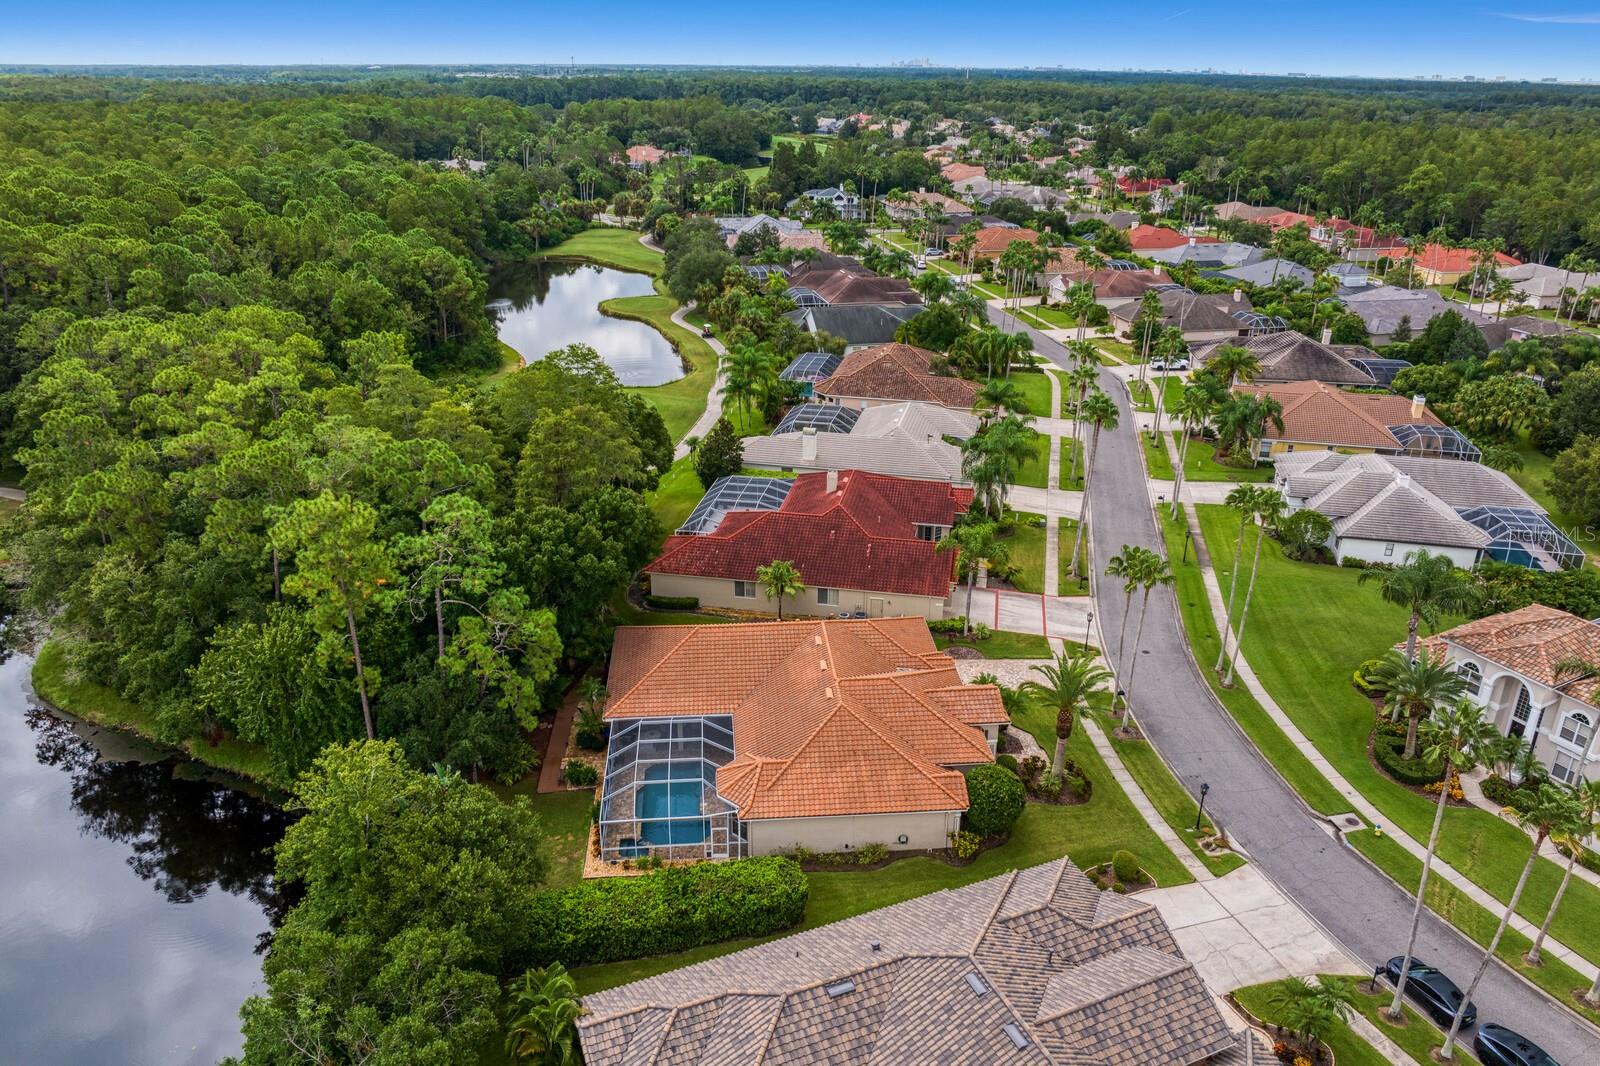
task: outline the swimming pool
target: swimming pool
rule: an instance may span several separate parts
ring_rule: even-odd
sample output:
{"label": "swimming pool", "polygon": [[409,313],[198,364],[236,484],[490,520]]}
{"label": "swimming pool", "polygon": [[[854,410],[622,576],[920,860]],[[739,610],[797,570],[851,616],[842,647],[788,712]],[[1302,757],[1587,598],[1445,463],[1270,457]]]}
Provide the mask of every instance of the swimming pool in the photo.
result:
{"label": "swimming pool", "polygon": [[[653,845],[690,845],[703,843],[709,834],[707,819],[694,817],[701,814],[701,784],[699,768],[694,764],[676,763],[654,765],[647,768],[644,782],[636,786],[635,803],[636,815],[641,824],[641,839]],[[675,779],[668,779],[669,767]],[[692,775],[693,780],[681,779]]]}

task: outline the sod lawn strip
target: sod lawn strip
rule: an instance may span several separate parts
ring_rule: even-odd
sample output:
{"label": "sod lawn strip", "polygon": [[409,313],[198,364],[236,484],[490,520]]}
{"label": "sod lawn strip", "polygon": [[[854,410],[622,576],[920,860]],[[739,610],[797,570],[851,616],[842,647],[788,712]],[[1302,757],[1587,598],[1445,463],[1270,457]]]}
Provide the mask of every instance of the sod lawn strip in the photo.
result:
{"label": "sod lawn strip", "polygon": [[1174,591],[1190,649],[1200,674],[1254,745],[1311,808],[1325,815],[1346,812],[1350,805],[1317,770],[1244,687],[1224,688],[1211,668],[1220,649],[1218,632],[1210,607],[1194,548],[1190,545],[1184,562],[1185,537],[1184,510],[1180,505],[1177,519],[1168,518],[1169,508],[1163,505],[1159,510],[1167,552],[1175,578]]}
{"label": "sod lawn strip", "polygon": [[1010,554],[1010,563],[1018,568],[1010,583],[1019,591],[1036,594],[1047,592],[1054,595],[1054,589],[1044,589],[1044,563],[1046,544],[1046,533],[1043,516],[1024,512],[1015,512],[1015,531],[1002,540]]}
{"label": "sod lawn strip", "polygon": [[640,243],[640,232],[635,230],[598,228],[584,231],[557,245],[538,251],[534,257],[567,258],[583,258],[599,264],[627,271],[656,275],[662,272],[664,260],[662,253]]}
{"label": "sod lawn strip", "polygon": [[1166,445],[1168,434],[1164,432],[1154,439],[1147,433],[1141,432],[1140,436],[1144,449],[1148,477],[1154,480],[1173,481],[1175,473]]}
{"label": "sod lawn strip", "polygon": [[[1407,612],[1382,600],[1375,585],[1358,585],[1358,569],[1286,560],[1276,540],[1263,542],[1260,570],[1242,650],[1266,690],[1324,756],[1369,801],[1416,841],[1428,839],[1435,807],[1433,799],[1413,792],[1376,770],[1366,755],[1367,738],[1374,722],[1374,706],[1351,685],[1351,674],[1362,661],[1381,655],[1406,635]],[[1442,859],[1499,900],[1509,900],[1533,842],[1518,826],[1476,806],[1447,809],[1438,852]],[[1551,935],[1592,962],[1600,962],[1600,888],[1574,877],[1553,923]],[[1222,505],[1199,505],[1198,512],[1220,586],[1227,589],[1239,519]],[[1543,919],[1561,879],[1561,866],[1540,858],[1519,905],[1519,913],[1536,927]],[[1251,540],[1247,539],[1241,586],[1247,580]]]}
{"label": "sod lawn strip", "polygon": [[1216,462],[1214,444],[1196,437],[1189,440],[1184,465],[1186,481],[1205,482],[1262,483],[1272,481],[1274,470],[1270,464],[1246,468],[1233,468]]}
{"label": "sod lawn strip", "polygon": [[1088,584],[1090,540],[1086,535],[1079,546],[1079,559],[1078,578],[1071,575],[1071,561],[1073,541],[1077,531],[1077,520],[1062,516],[1058,518],[1058,595],[1066,597],[1089,596],[1091,591]]}
{"label": "sod lawn strip", "polygon": [[[982,640],[965,638],[958,634],[933,634],[936,647],[942,650],[952,647],[970,648],[979,652],[986,659],[1048,659],[1052,657],[1048,641],[1041,635],[992,630],[989,637]],[[955,595],[957,603],[964,603],[964,594],[959,588]]]}
{"label": "sod lawn strip", "polygon": [[1030,487],[1045,488],[1048,473],[1051,438],[1044,434],[1040,433],[1035,435],[1031,457],[1020,465],[1015,475],[1014,484]]}

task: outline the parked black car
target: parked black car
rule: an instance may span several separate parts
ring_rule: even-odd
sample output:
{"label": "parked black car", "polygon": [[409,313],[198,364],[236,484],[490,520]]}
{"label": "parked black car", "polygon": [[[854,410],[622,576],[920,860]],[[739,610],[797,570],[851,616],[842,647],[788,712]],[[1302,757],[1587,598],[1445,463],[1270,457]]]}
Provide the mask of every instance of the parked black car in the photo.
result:
{"label": "parked black car", "polygon": [[[1457,985],[1445,975],[1422,960],[1413,957],[1406,983],[1405,995],[1428,1013],[1435,1023],[1443,1027],[1450,1025],[1463,997]],[[1387,962],[1382,971],[1392,985],[1398,983],[1404,957],[1398,955]],[[1463,1027],[1469,1027],[1476,1023],[1477,1011],[1475,1005],[1469,1003],[1463,1017]]]}
{"label": "parked black car", "polygon": [[1539,1047],[1517,1033],[1495,1023],[1487,1023],[1478,1030],[1474,1042],[1475,1052],[1484,1066],[1560,1066],[1557,1062]]}

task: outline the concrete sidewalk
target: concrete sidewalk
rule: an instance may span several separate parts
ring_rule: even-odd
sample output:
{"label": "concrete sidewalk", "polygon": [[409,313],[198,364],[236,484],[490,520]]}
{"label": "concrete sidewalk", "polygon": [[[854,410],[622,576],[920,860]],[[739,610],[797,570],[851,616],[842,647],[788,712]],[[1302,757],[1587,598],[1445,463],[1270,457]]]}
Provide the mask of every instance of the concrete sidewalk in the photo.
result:
{"label": "concrete sidewalk", "polygon": [[[1388,836],[1420,861],[1426,854],[1426,847],[1399,828],[1334,767],[1275,701],[1254,673],[1244,655],[1237,658],[1236,677],[1319,773],[1343,796],[1350,801],[1351,809],[1374,826],[1382,827]],[[1210,561],[1196,513],[1191,507],[1186,516],[1204,579],[1210,608],[1220,632],[1227,633],[1230,647],[1235,639],[1226,621],[1226,602]],[[1433,862],[1433,875],[1444,879],[1496,918],[1505,910],[1505,904],[1436,855]],[[1567,963],[1588,981],[1593,981],[1600,968],[1552,937],[1546,937],[1543,950]],[[1537,925],[1514,913],[1509,926],[1531,939],[1537,934]]]}

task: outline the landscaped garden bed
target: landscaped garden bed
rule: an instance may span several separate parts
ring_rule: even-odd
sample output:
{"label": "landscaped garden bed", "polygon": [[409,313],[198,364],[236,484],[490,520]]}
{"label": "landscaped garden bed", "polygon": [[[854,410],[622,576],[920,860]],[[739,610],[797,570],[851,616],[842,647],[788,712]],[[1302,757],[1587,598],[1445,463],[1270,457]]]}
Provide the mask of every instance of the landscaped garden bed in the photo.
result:
{"label": "landscaped garden bed", "polygon": [[1124,850],[1116,853],[1110,862],[1102,864],[1087,871],[1088,876],[1103,890],[1110,890],[1122,894],[1158,887],[1156,879],[1139,865],[1138,858],[1131,852]]}

